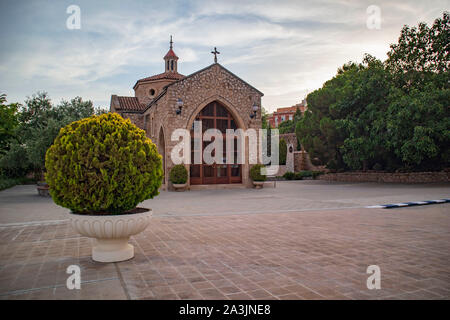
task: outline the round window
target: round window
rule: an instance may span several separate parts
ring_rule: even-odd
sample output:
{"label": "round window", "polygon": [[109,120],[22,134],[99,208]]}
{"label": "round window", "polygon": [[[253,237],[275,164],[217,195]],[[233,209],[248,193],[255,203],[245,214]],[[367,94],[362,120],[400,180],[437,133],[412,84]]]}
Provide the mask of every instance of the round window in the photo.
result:
{"label": "round window", "polygon": [[154,89],[150,89],[149,92],[150,96],[154,96],[155,94],[155,90]]}

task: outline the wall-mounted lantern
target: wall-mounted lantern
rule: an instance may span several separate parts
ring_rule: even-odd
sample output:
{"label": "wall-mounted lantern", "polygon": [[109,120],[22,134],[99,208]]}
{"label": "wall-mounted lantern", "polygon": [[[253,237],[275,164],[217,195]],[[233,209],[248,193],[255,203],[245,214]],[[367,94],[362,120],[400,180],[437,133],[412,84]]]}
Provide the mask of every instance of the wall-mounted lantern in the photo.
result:
{"label": "wall-mounted lantern", "polygon": [[256,117],[257,112],[259,108],[257,104],[255,102],[252,108],[253,113],[250,114],[250,118],[252,119]]}
{"label": "wall-mounted lantern", "polygon": [[178,109],[176,110],[176,114],[179,115],[181,114],[182,108],[184,103],[183,103],[182,99],[178,98],[177,103],[176,102]]}

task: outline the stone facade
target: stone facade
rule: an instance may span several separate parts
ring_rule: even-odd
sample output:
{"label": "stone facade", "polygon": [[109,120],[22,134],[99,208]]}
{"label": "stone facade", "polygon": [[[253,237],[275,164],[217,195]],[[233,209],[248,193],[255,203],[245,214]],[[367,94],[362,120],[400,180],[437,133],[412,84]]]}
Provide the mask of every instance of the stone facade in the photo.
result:
{"label": "stone facade", "polygon": [[[321,170],[324,168],[315,167],[311,162],[309,155],[304,149],[300,151],[293,151],[293,167],[289,165],[283,173],[289,171],[293,172],[297,172],[305,170]],[[286,140],[288,150],[289,152],[289,145],[292,145],[295,150],[297,146],[297,137],[295,133],[288,133],[284,134],[280,134],[278,138]],[[282,175],[279,170],[278,176]]]}
{"label": "stone facade", "polygon": [[[135,94],[139,101],[147,104],[140,110],[124,110],[119,106],[111,104],[111,112],[117,112],[128,119],[147,132],[147,136],[157,145],[159,151],[163,157],[165,177],[165,186],[169,186],[168,173],[174,165],[170,156],[172,148],[180,142],[171,140],[172,133],[179,128],[190,130],[197,115],[205,106],[212,102],[216,101],[223,105],[236,121],[237,127],[245,130],[251,128],[257,130],[261,128],[261,101],[262,93],[238,77],[217,62],[207,67],[186,77],[177,74],[177,76],[162,74],[156,77],[153,85],[152,77],[141,80],[135,86]],[[251,181],[249,181],[248,138],[246,144],[246,160],[242,167],[242,185],[251,186]],[[149,88],[157,85],[159,90],[154,99],[148,95]],[[161,75],[169,83],[159,88]],[[254,105],[258,106],[256,116],[252,118]],[[179,108],[178,101],[183,101],[181,112],[177,112]],[[186,165],[189,173],[189,164]],[[174,79],[179,76],[178,80]]]}
{"label": "stone facade", "polygon": [[294,151],[297,147],[297,138],[295,133],[286,133],[284,134],[279,134],[279,138],[280,140],[283,139],[285,140],[287,145],[292,144],[294,147]]}
{"label": "stone facade", "polygon": [[148,81],[142,81],[137,83],[134,88],[136,98],[138,99],[140,103],[148,104],[162,92],[165,86],[166,86],[173,82],[173,81],[165,79],[160,80]]}
{"label": "stone facade", "polygon": [[[178,142],[170,139],[173,131],[179,128],[190,129],[197,114],[210,102],[217,101],[224,105],[233,116],[239,127],[245,130],[250,128],[257,129],[261,128],[260,109],[257,113],[256,118],[252,119],[248,116],[252,113],[252,107],[255,103],[260,107],[262,94],[235,76],[219,64],[214,64],[191,76],[176,82],[168,87],[164,96],[152,104],[150,108],[144,112],[144,116],[152,120],[147,129],[148,136],[159,145],[165,144],[165,172],[169,172],[174,165],[169,155],[172,149]],[[243,166],[242,184],[250,185],[248,179],[248,140],[246,146],[246,162]],[[182,114],[176,114],[178,98],[183,101]],[[166,174],[166,184],[168,184],[168,178]]]}
{"label": "stone facade", "polygon": [[294,172],[295,168],[294,170],[294,146],[292,143],[288,143],[287,145],[286,160],[286,170],[292,172]]}

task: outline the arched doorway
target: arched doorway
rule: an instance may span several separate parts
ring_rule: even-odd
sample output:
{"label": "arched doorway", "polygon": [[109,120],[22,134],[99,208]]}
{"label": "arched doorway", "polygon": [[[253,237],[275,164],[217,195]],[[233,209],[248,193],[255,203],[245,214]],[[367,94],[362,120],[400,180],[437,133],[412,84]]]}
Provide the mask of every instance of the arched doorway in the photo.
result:
{"label": "arched doorway", "polygon": [[[193,125],[191,131],[191,151],[190,182],[191,185],[208,184],[221,184],[242,183],[242,164],[236,164],[237,154],[237,142],[234,143],[234,164],[205,164],[204,159],[202,164],[194,164],[194,156],[196,152],[202,152],[212,141],[201,141],[202,150],[195,150],[194,145]],[[223,150],[222,157],[226,163],[226,129],[237,129],[237,123],[231,114],[224,105],[217,101],[213,101],[204,107],[196,116],[195,121],[201,121],[203,134],[208,129],[215,128],[221,131],[223,136]]]}
{"label": "arched doorway", "polygon": [[158,139],[158,151],[159,153],[162,157],[163,178],[163,183],[165,183],[166,160],[165,157],[165,141],[163,129],[161,126]]}

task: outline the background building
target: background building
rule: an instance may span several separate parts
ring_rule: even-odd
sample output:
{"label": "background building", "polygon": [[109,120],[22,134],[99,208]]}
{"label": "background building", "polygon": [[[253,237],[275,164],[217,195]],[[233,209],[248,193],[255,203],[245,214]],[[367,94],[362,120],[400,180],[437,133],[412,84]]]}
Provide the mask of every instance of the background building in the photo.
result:
{"label": "background building", "polygon": [[282,122],[289,120],[293,120],[295,114],[298,108],[302,113],[303,114],[306,110],[307,108],[306,99],[303,99],[302,102],[293,106],[289,107],[278,108],[276,111],[271,114],[268,115],[267,120],[272,128],[276,128]]}

